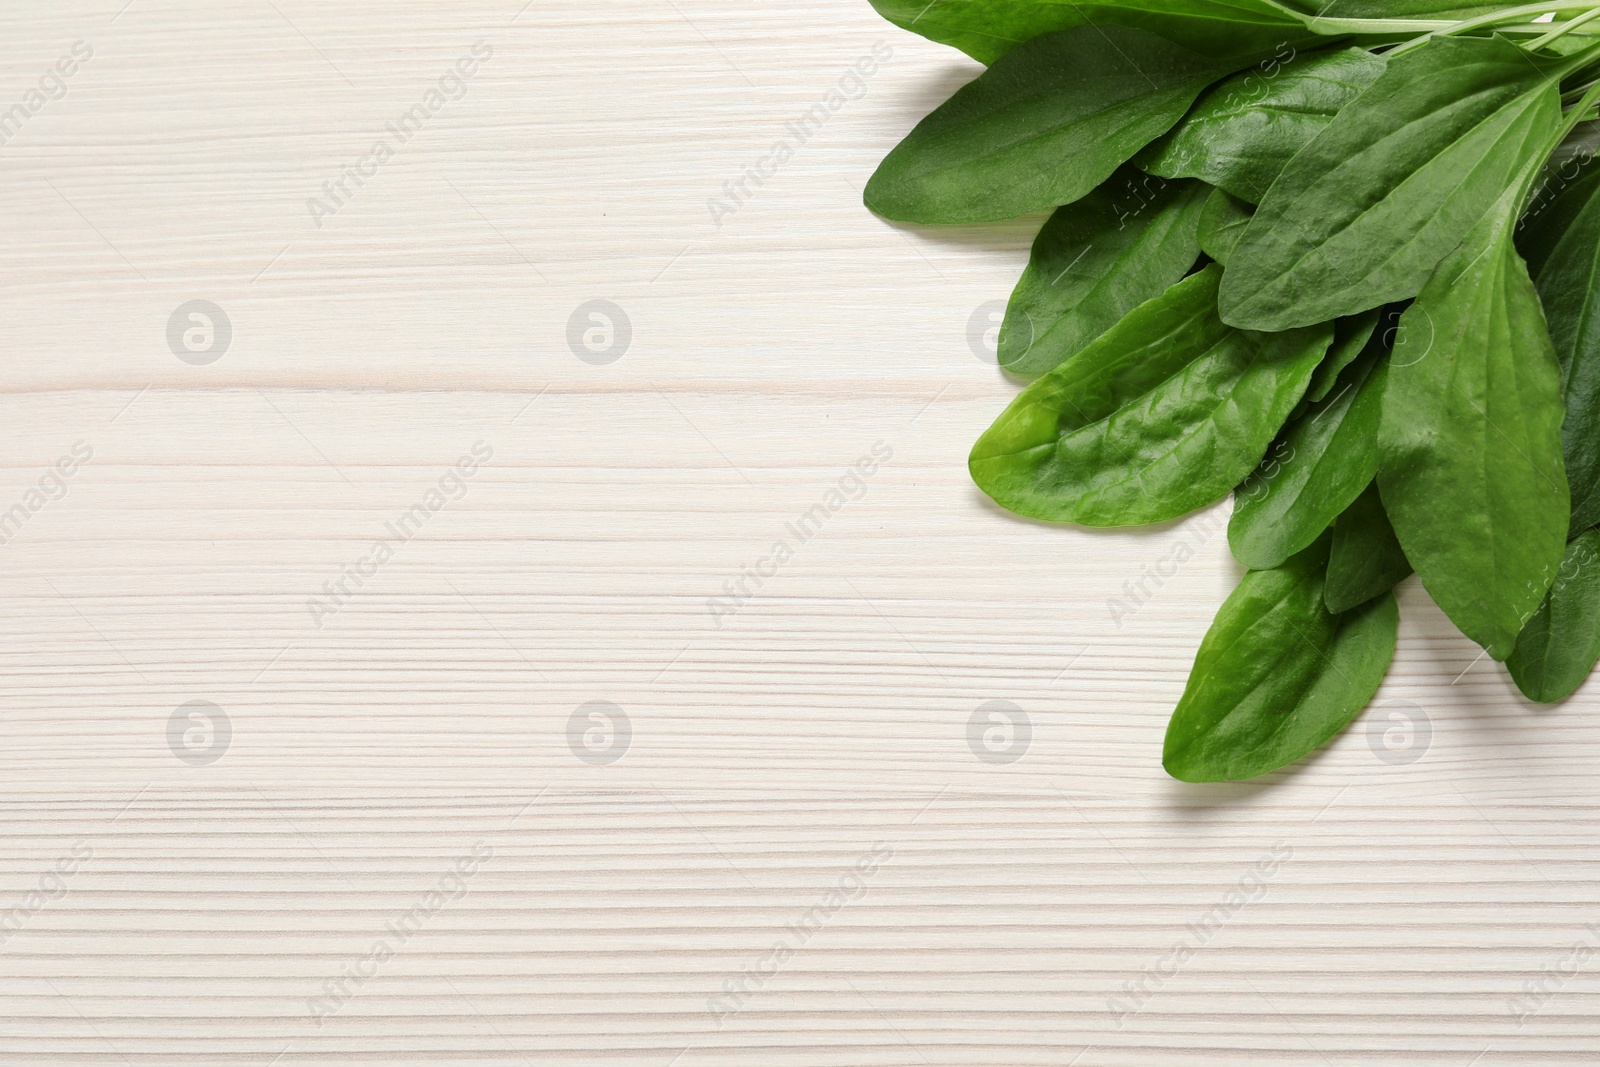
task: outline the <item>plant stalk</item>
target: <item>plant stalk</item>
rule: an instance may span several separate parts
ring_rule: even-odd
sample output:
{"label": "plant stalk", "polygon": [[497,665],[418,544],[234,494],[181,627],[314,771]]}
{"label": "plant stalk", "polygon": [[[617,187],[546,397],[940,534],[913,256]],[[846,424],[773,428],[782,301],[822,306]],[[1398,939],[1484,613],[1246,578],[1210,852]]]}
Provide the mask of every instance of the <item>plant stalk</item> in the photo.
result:
{"label": "plant stalk", "polygon": [[[1362,19],[1303,16],[1302,20],[1312,32],[1329,35],[1352,34],[1378,34],[1398,32],[1412,32],[1451,35],[1503,23],[1513,23],[1525,16],[1535,17],[1546,14],[1574,11],[1586,12],[1594,8],[1593,0],[1549,0],[1549,2],[1505,8],[1490,14],[1463,21],[1419,19]],[[1546,24],[1541,32],[1549,31]]]}
{"label": "plant stalk", "polygon": [[1558,28],[1533,41],[1524,43],[1524,47],[1530,50],[1536,50],[1547,46],[1573,30],[1600,16],[1600,8],[1595,8],[1564,23],[1559,24]]}

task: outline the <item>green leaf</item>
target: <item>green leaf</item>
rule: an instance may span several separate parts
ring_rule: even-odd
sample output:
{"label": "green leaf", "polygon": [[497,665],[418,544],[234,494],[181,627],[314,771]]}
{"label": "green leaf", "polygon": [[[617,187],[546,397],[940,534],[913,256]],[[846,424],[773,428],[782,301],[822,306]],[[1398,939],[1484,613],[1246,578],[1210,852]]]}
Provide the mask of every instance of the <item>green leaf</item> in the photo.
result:
{"label": "green leaf", "polygon": [[[1338,376],[1345,368],[1365,351],[1369,343],[1387,349],[1386,339],[1388,332],[1374,339],[1372,335],[1382,313],[1377,310],[1360,315],[1344,317],[1334,321],[1335,336],[1326,356],[1317,368],[1305,395],[1291,414],[1290,421],[1298,420],[1312,404],[1325,398],[1338,380]],[[1398,320],[1398,311],[1392,316]]]}
{"label": "green leaf", "polygon": [[1214,260],[1226,265],[1233,249],[1249,222],[1254,210],[1252,206],[1220,189],[1213,189],[1201,213],[1197,237],[1202,250]]}
{"label": "green leaf", "polygon": [[1213,264],[1139,307],[1071,360],[1029,385],[973,447],[968,466],[976,483],[1001,506],[1030,517],[1102,526],[1150,523],[1179,516],[1221,498],[1250,470],[1304,390],[1331,337],[1331,327],[1269,335],[1233,329],[1216,318],[1215,297],[1221,269]]}
{"label": "green leaf", "polygon": [[1307,391],[1307,399],[1311,402],[1321,401],[1331,391],[1340,373],[1366,349],[1370,342],[1380,348],[1387,349],[1387,339],[1381,334],[1375,341],[1373,336],[1382,314],[1379,309],[1359,315],[1340,319],[1335,323],[1335,339],[1326,358],[1319,366]]}
{"label": "green leaf", "polygon": [[1552,703],[1567,697],[1583,683],[1600,657],[1600,531],[1588,530],[1570,542],[1547,598],[1525,626],[1506,665],[1519,690],[1531,700]]}
{"label": "green leaf", "polygon": [[1377,434],[1383,378],[1382,349],[1374,347],[1339,376],[1333,395],[1311,407],[1278,437],[1260,466],[1238,487],[1227,536],[1235,558],[1250,569],[1270,569],[1309,546],[1377,475]]}
{"label": "green leaf", "polygon": [[[1539,197],[1519,241],[1538,289],[1565,384],[1566,415],[1562,430],[1564,461],[1573,500],[1568,536],[1600,523],[1600,195],[1600,171],[1570,185],[1551,200],[1546,192]],[[1564,184],[1569,163],[1552,180]]]}
{"label": "green leaf", "polygon": [[1320,17],[1331,18],[1386,19],[1411,18],[1439,19],[1457,21],[1486,13],[1485,5],[1477,3],[1464,3],[1459,0],[1330,0],[1289,0],[1289,5]]}
{"label": "green leaf", "polygon": [[1380,488],[1386,512],[1408,557],[1434,600],[1462,631],[1502,661],[1512,652],[1519,631],[1544,597],[1564,551],[1569,514],[1568,491],[1562,464],[1560,371],[1534,287],[1510,239],[1521,187],[1510,189],[1501,202],[1439,267],[1413,305],[1403,314],[1383,399],[1379,434]]}
{"label": "green leaf", "polygon": [[1558,86],[1531,56],[1502,38],[1443,37],[1391,59],[1382,75],[1292,159],[1268,192],[1237,247],[1219,298],[1223,320],[1247,329],[1280,330],[1355,313],[1412,296],[1525,169],[1530,156],[1547,151],[1560,120]]}
{"label": "green leaf", "polygon": [[935,41],[957,47],[979,61],[990,65],[1018,45],[1049,32],[1081,26],[1119,25],[1155,33],[1209,55],[1246,61],[1284,46],[1316,39],[1305,28],[1303,17],[1267,0],[1126,0],[1078,3],[1069,0],[895,0],[871,0],[875,9],[890,22]]}
{"label": "green leaf", "polygon": [[1199,91],[1225,69],[1160,37],[1134,29],[1106,26],[1051,33],[1018,47],[925,118],[885,158],[866,186],[864,198],[869,209],[889,219],[922,223],[965,223],[1000,220],[1076,201],[1102,183],[1137,150],[1175,124]]}
{"label": "green leaf", "polygon": [[1180,124],[1142,151],[1135,160],[1144,170],[1168,178],[1189,177],[1202,179],[1250,203],[1258,203],[1292,157],[1328,125],[1336,113],[1375,81],[1385,68],[1384,60],[1362,48],[1300,53],[1290,50],[1282,60],[1274,58],[1219,82],[1205,92]]}
{"label": "green leaf", "polygon": [[1140,304],[1161,294],[1188,273],[1200,253],[1196,232],[1207,189],[1200,183],[1153,178],[1124,166],[1111,179],[1079,201],[1057,209],[1035,238],[1029,263],[1011,297],[998,341],[999,363],[1016,374],[1043,374],[1078,352]]}
{"label": "green leaf", "polygon": [[1168,724],[1162,762],[1172,777],[1191,782],[1247,779],[1287,765],[1318,748],[1344,728],[1374,695],[1393,656],[1399,614],[1392,594],[1337,616],[1323,606],[1324,569],[1330,547],[1326,536],[1279,567],[1247,573],[1221,609],[1202,642],[1183,695]]}
{"label": "green leaf", "polygon": [[1353,608],[1389,591],[1413,572],[1383,508],[1377,485],[1373,483],[1336,519],[1324,591],[1324,603],[1328,610],[1337,614]]}

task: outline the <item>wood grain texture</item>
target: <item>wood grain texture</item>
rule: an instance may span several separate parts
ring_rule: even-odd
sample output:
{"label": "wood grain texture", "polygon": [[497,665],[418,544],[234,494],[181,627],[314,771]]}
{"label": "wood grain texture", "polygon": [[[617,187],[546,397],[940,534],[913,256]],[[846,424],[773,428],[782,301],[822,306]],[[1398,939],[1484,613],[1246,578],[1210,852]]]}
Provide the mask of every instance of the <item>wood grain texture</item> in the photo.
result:
{"label": "wood grain texture", "polygon": [[[678,0],[409,5],[110,1],[11,5],[1,13],[0,108],[22,100],[79,40],[94,53],[0,148],[1,515],[44,481],[48,499],[0,543],[0,1062],[8,1064],[738,1065],[1571,1065],[1600,1063],[1599,698],[1592,685],[1558,708],[1529,706],[1410,583],[1403,591],[1401,653],[1372,710],[1322,755],[1259,784],[1203,789],[1164,777],[1159,740],[1203,631],[1236,577],[1216,511],[1144,532],[1067,531],[1003,516],[968,483],[965,450],[1016,389],[968,346],[973,313],[1008,294],[1040,219],[942,231],[890,226],[863,211],[858,192],[879,156],[975,65],[878,21],[864,0],[795,7]],[[307,205],[482,40],[494,54],[319,227]],[[894,54],[720,226],[708,206],[881,40]],[[597,297],[625,308],[633,340],[620,360],[593,366],[568,348],[568,317]],[[180,361],[165,334],[175,308],[200,298],[224,308],[234,336],[215,363]],[[307,606],[440,486],[445,502],[332,612]],[[206,727],[170,748],[174,711],[199,699],[225,713],[232,738],[208,764]],[[622,710],[632,732],[620,759],[598,761],[621,734],[574,713],[595,700]],[[1025,733],[972,721],[993,700],[1027,716]],[[93,455],[57,488],[46,473],[79,442]],[[478,442],[493,455],[457,483],[448,472]],[[756,569],[736,612],[712,600]],[[808,514],[826,518],[803,542],[789,527]]]}

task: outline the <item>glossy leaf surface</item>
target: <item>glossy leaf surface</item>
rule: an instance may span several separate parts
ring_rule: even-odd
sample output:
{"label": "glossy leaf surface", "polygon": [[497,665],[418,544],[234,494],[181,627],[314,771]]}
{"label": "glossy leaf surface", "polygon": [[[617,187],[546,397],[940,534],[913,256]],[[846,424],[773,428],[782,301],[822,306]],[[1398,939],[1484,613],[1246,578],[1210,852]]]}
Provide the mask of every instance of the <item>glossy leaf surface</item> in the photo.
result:
{"label": "glossy leaf surface", "polygon": [[1434,270],[1524,173],[1531,159],[1547,150],[1560,121],[1558,88],[1526,53],[1504,39],[1446,37],[1393,58],[1372,86],[1348,105],[1287,166],[1262,201],[1238,245],[1219,298],[1223,320],[1248,329],[1281,330],[1357,313],[1418,294]]}
{"label": "glossy leaf surface", "polygon": [[1600,657],[1600,531],[1589,529],[1570,542],[1547,598],[1525,626],[1506,665],[1519,690],[1531,700],[1552,703],[1567,697],[1584,682]]}
{"label": "glossy leaf surface", "polygon": [[1011,297],[998,341],[999,363],[1017,374],[1043,374],[1078,352],[1135,307],[1163,293],[1186,274],[1199,256],[1198,223],[1207,193],[1202,183],[1154,178],[1127,166],[1083,199],[1055,210],[1034,241],[1030,260]]}
{"label": "glossy leaf surface", "polygon": [[1236,490],[1234,510],[1228,528],[1229,545],[1238,562],[1253,569],[1272,568],[1312,544],[1370,483],[1377,472],[1377,436],[1383,377],[1382,350],[1370,349],[1338,377],[1334,391],[1320,403],[1313,404],[1272,443],[1263,462]]}
{"label": "glossy leaf surface", "polygon": [[887,219],[924,223],[963,223],[1001,220],[1077,201],[1105,181],[1119,165],[1178,120],[1201,89],[1223,71],[1212,61],[1141,30],[1109,26],[1071,29],[1037,38],[1015,49],[920,122],[884,159],[864,189],[865,205]]}
{"label": "glossy leaf surface", "polygon": [[1000,505],[1025,516],[1102,526],[1131,525],[1173,518],[1220,499],[1249,472],[1302,394],[1332,335],[1331,327],[1267,334],[1236,330],[1217,319],[1215,299],[1221,268],[1212,265],[1178,283],[1162,296],[1143,305],[1069,361],[1027,387],[973,447],[968,466],[976,483]]}
{"label": "glossy leaf surface", "polygon": [[1402,319],[1382,403],[1379,485],[1385,510],[1409,559],[1432,597],[1461,630],[1501,661],[1512,652],[1519,631],[1543,599],[1564,552],[1569,515],[1567,486],[1562,464],[1560,368],[1546,330],[1538,296],[1510,237],[1520,190],[1514,189],[1439,269]]}
{"label": "glossy leaf surface", "polygon": [[1170,178],[1197,177],[1252,204],[1259,203],[1287,163],[1331,122],[1337,112],[1373,83],[1385,68],[1383,59],[1359,47],[1300,53],[1290,50],[1219,82],[1204,92],[1178,126],[1142,151],[1136,161],[1145,171]]}
{"label": "glossy leaf surface", "polygon": [[1324,570],[1329,549],[1326,536],[1279,567],[1247,573],[1224,604],[1202,642],[1185,689],[1166,731],[1163,761],[1169,774],[1185,781],[1217,781],[1250,778],[1287,765],[1320,747],[1345,727],[1371,699],[1393,657],[1399,616],[1393,595],[1385,595],[1342,615],[1331,614],[1323,605]]}

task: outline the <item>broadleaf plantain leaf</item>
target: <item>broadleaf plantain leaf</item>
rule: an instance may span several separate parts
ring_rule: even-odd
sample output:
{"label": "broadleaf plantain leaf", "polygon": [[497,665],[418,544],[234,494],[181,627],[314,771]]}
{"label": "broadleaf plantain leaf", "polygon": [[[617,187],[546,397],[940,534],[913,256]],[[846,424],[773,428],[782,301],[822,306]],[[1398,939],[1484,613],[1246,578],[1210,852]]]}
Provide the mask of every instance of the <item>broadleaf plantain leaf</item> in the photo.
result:
{"label": "broadleaf plantain leaf", "polygon": [[920,223],[970,223],[1005,219],[1074,202],[1105,181],[1119,165],[1178,120],[1202,88],[1228,69],[1151,33],[1111,25],[1071,29],[1039,37],[1015,49],[921,121],[884,159],[864,189],[865,205],[885,218]]}
{"label": "broadleaf plantain leaf", "polygon": [[1367,487],[1377,473],[1377,435],[1384,371],[1381,348],[1373,347],[1339,376],[1332,395],[1308,408],[1303,415],[1287,426],[1268,450],[1266,460],[1238,488],[1228,530],[1229,546],[1238,562],[1253,569],[1272,568],[1309,546]]}
{"label": "broadleaf plantain leaf", "polygon": [[1185,118],[1174,129],[1141,151],[1135,160],[1142,169],[1167,178],[1197,177],[1247,202],[1258,203],[1290,160],[1332,121],[1337,112],[1372,84],[1385,68],[1384,60],[1362,48],[1292,53],[1281,61],[1275,58],[1223,80],[1203,93]]}
{"label": "broadleaf plantain leaf", "polygon": [[1329,612],[1323,604],[1324,570],[1330,549],[1327,534],[1277,568],[1248,572],[1220,609],[1200,646],[1186,688],[1168,724],[1162,762],[1170,775],[1192,783],[1253,778],[1296,761],[1326,743],[1358,714],[1375,693],[1393,656],[1399,616],[1394,597],[1388,593],[1342,615]]}
{"label": "broadleaf plantain leaf", "polygon": [[1021,44],[1049,32],[1083,26],[1117,25],[1135,28],[1160,35],[1208,55],[1237,60],[1237,66],[1287,46],[1317,40],[1305,26],[1305,15],[1266,0],[953,0],[871,0],[875,9],[886,19],[931,40],[957,47],[984,64],[991,64]]}
{"label": "broadleaf plantain leaf", "polygon": [[1384,511],[1376,482],[1368,486],[1335,522],[1324,593],[1324,605],[1333,613],[1344,612],[1389,591],[1414,572]]}
{"label": "broadleaf plantain leaf", "polygon": [[[1562,429],[1564,461],[1572,498],[1569,537],[1600,522],[1600,194],[1599,170],[1570,185],[1551,200],[1535,200],[1538,208],[1519,237],[1519,245],[1526,256],[1547,318],[1550,336],[1562,369],[1566,414]],[[1553,180],[1562,182],[1566,164]]]}
{"label": "broadleaf plantain leaf", "polygon": [[1506,665],[1519,690],[1530,699],[1542,702],[1556,702],[1571,694],[1584,682],[1600,657],[1600,532],[1592,529],[1584,532],[1569,543],[1547,598],[1526,624]]}
{"label": "broadleaf plantain leaf", "polygon": [[1440,266],[1411,307],[1404,312],[1384,392],[1379,432],[1380,490],[1384,507],[1408,558],[1432,597],[1460,630],[1502,661],[1511,653],[1520,630],[1543,599],[1564,552],[1569,518],[1568,490],[1562,462],[1560,368],[1546,329],[1537,293],[1510,238],[1522,189],[1514,187]]}
{"label": "broadleaf plantain leaf", "polygon": [[1558,86],[1538,61],[1504,38],[1440,37],[1389,61],[1383,74],[1292,159],[1269,190],[1237,246],[1219,298],[1223,320],[1247,329],[1280,330],[1353,314],[1416,295],[1435,269],[1523,175],[1531,155],[1547,151],[1560,119]]}
{"label": "broadleaf plantain leaf", "polygon": [[1072,359],[1026,387],[973,447],[968,466],[976,483],[1001,506],[1032,517],[1101,526],[1131,525],[1171,519],[1220,499],[1248,473],[1303,393],[1332,336],[1332,326],[1269,334],[1233,329],[1217,319],[1215,299],[1221,268],[1211,264],[1135,310]]}
{"label": "broadleaf plantain leaf", "polygon": [[1247,227],[1254,210],[1251,205],[1232,196],[1222,189],[1213,189],[1202,210],[1197,237],[1202,250],[1214,260],[1224,265],[1228,263],[1233,249]]}
{"label": "broadleaf plantain leaf", "polygon": [[1043,374],[1071,357],[1141,303],[1158,296],[1186,275],[1200,254],[1196,230],[1207,193],[1202,183],[1153,178],[1127,166],[1083,199],[1057,209],[1036,236],[1028,264],[1011,297],[998,341],[999,364],[1018,374]]}

